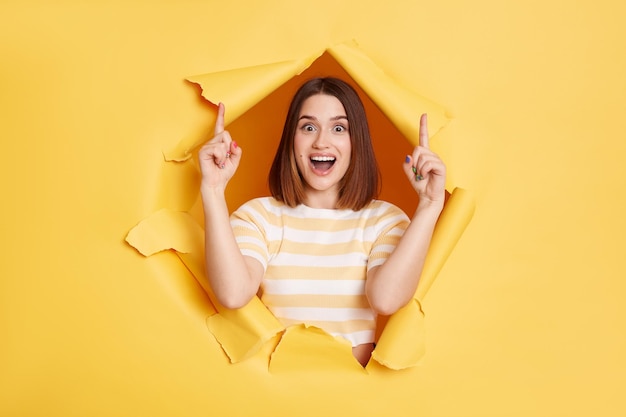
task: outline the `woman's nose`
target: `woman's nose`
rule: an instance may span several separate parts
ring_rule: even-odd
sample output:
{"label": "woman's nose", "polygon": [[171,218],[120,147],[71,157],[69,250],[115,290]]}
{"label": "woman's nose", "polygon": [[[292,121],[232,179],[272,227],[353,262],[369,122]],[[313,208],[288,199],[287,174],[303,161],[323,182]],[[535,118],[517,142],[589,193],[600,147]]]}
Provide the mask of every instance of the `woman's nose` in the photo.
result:
{"label": "woman's nose", "polygon": [[327,148],[329,144],[328,139],[328,137],[329,133],[323,130],[321,130],[318,134],[314,142],[313,143],[313,147],[317,149],[322,149]]}

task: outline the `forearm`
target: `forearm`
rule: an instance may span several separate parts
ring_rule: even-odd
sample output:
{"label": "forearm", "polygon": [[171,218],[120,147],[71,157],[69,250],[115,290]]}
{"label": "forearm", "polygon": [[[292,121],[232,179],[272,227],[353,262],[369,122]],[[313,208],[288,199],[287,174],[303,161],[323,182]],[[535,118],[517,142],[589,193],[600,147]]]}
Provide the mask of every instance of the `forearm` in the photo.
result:
{"label": "forearm", "polygon": [[228,208],[222,191],[213,189],[205,189],[201,192],[204,207],[205,229],[205,255],[207,276],[212,289],[219,302],[227,308],[238,308],[244,306],[257,293],[258,285],[252,277],[235,239],[230,223]]}
{"label": "forearm", "polygon": [[436,223],[442,208],[442,204],[431,204],[418,207],[408,227],[394,250],[384,264],[370,271],[366,283],[366,293],[371,306],[376,311],[381,314],[388,315],[393,313],[406,304],[413,296],[416,290]]}

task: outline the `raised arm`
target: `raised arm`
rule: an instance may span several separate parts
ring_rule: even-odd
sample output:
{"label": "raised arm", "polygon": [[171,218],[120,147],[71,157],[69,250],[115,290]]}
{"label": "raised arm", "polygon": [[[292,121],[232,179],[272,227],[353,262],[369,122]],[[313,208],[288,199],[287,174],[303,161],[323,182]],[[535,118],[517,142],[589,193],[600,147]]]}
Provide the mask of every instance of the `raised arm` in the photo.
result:
{"label": "raised arm", "polygon": [[403,167],[410,183],[419,196],[419,203],[408,227],[394,250],[384,264],[373,268],[369,271],[366,283],[366,293],[372,308],[380,314],[387,315],[392,314],[407,303],[413,296],[417,287],[436,222],[443,208],[445,197],[445,181],[446,169],[444,164],[438,156],[430,150],[426,114],[420,117],[419,145],[415,147],[412,155],[407,155]]}
{"label": "raised arm", "polygon": [[229,132],[224,130],[224,104],[219,104],[214,137],[199,150],[199,160],[202,173],[201,192],[204,210],[205,226],[205,252],[207,276],[212,289],[220,303],[227,308],[240,308],[247,304],[257,292],[263,275],[263,269],[260,262],[242,255],[237,244],[230,224],[229,213],[225,197],[225,191],[227,184],[238,168],[243,151],[231,138]]}

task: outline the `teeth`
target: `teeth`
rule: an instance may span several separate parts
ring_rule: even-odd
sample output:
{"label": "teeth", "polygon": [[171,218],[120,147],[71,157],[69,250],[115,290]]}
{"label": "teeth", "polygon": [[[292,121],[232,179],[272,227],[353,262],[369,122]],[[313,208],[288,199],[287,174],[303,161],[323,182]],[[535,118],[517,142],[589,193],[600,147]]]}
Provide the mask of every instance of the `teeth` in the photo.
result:
{"label": "teeth", "polygon": [[335,159],[334,157],[326,156],[315,156],[310,158],[312,159],[310,160],[319,162],[330,161],[334,161]]}

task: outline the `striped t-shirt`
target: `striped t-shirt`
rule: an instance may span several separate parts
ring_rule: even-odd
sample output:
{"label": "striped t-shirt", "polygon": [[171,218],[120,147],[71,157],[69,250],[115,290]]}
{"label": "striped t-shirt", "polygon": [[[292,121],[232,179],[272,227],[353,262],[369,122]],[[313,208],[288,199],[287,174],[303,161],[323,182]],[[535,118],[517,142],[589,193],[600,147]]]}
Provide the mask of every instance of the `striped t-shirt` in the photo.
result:
{"label": "striped t-shirt", "polygon": [[365,283],[367,271],[373,267],[383,264],[397,244],[409,222],[405,213],[397,207],[384,201],[374,200],[361,210],[341,209],[318,209],[300,205],[292,208],[268,196],[248,201],[231,215],[231,224],[242,254],[260,261],[265,271],[259,293],[261,299],[268,308],[285,326],[304,323],[321,328],[335,336],[340,336],[350,341],[353,346],[374,341],[376,321],[376,316],[369,304],[365,294]]}

